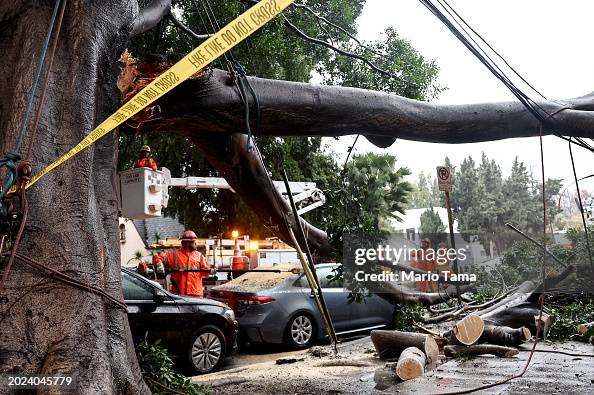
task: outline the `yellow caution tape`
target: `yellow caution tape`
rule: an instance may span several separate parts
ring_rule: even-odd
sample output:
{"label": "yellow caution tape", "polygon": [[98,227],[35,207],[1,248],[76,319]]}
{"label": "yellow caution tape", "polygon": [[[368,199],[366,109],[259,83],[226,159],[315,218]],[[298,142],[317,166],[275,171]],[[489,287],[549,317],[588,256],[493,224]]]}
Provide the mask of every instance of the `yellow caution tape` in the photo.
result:
{"label": "yellow caution tape", "polygon": [[73,148],[30,179],[25,188],[30,187],[51,171],[97,141],[111,131],[171,90],[185,80],[212,62],[246,38],[273,18],[295,0],[262,0],[205,41],[182,59],[154,80],[91,132],[78,144]]}

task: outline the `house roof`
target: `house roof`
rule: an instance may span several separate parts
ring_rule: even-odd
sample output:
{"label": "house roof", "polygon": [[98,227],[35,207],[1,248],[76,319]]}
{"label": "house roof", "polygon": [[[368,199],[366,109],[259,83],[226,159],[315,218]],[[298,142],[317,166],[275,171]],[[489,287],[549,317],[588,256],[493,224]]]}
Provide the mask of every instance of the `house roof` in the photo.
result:
{"label": "house roof", "polygon": [[185,228],[176,218],[166,217],[156,217],[158,218],[153,218],[141,220],[134,220],[133,222],[140,236],[147,246],[152,244],[158,241],[158,239],[165,239],[169,237],[180,237]]}
{"label": "house roof", "polygon": [[[421,224],[420,218],[422,213],[423,213],[431,208],[418,208],[414,209],[410,209],[405,211],[404,215],[398,214],[402,221],[392,220],[391,224],[395,230],[400,231],[405,231],[408,229],[415,229],[415,232],[418,232]],[[447,226],[448,222],[447,211],[444,207],[433,207],[433,211],[437,212],[443,224]],[[454,226],[454,232],[457,232],[457,221],[454,221],[453,228]]]}

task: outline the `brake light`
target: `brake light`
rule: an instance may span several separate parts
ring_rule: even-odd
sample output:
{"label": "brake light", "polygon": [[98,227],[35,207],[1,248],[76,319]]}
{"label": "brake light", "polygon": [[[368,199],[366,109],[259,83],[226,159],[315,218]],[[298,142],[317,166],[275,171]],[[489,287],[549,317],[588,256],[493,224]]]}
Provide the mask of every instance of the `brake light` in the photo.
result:
{"label": "brake light", "polygon": [[272,302],[274,300],[271,296],[266,296],[250,295],[242,294],[230,291],[219,291],[213,290],[209,292],[209,296],[223,301],[232,309],[236,312],[239,307],[246,305],[260,305]]}
{"label": "brake light", "polygon": [[249,305],[250,304],[263,304],[272,302],[274,300],[272,297],[268,296],[250,296],[246,298]]}

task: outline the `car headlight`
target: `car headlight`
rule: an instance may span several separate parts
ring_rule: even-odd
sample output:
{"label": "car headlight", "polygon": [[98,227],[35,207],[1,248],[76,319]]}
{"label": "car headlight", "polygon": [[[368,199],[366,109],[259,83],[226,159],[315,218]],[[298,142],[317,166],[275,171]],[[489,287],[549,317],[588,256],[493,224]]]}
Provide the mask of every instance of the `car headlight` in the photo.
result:
{"label": "car headlight", "polygon": [[229,309],[225,309],[223,313],[223,315],[232,321],[235,320],[235,314],[233,310]]}

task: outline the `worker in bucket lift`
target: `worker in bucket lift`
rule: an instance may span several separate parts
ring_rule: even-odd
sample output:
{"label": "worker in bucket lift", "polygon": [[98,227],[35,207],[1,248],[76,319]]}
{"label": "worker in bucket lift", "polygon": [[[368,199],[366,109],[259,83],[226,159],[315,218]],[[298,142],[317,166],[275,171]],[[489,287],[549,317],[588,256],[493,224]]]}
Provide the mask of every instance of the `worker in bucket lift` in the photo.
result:
{"label": "worker in bucket lift", "polygon": [[151,149],[148,145],[144,145],[141,150],[138,158],[134,164],[134,168],[149,168],[153,170],[157,170],[158,169],[156,161],[151,157]]}
{"label": "worker in bucket lift", "polygon": [[208,276],[209,272],[187,272],[188,269],[210,270],[204,256],[197,249],[196,242],[197,236],[192,230],[185,230],[181,238],[181,248],[168,252],[166,258],[166,266],[171,272],[171,291],[177,294],[198,297],[203,297],[202,277]]}

